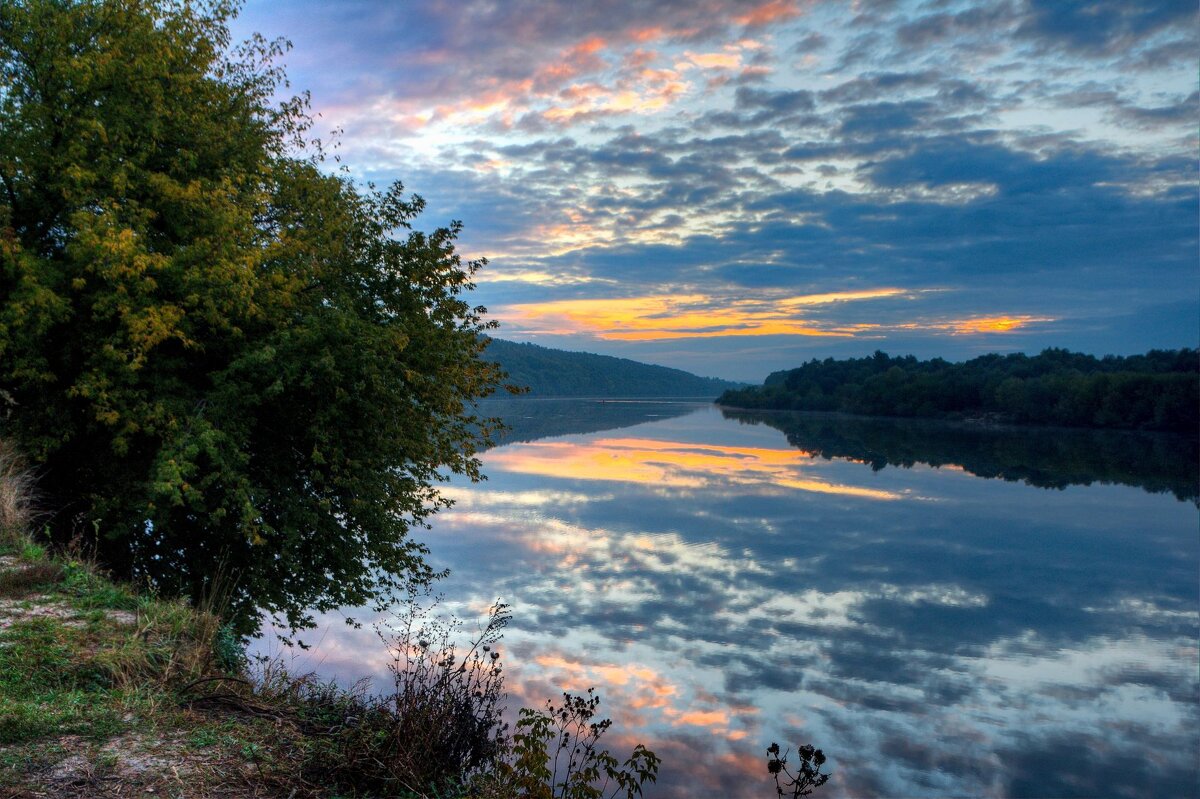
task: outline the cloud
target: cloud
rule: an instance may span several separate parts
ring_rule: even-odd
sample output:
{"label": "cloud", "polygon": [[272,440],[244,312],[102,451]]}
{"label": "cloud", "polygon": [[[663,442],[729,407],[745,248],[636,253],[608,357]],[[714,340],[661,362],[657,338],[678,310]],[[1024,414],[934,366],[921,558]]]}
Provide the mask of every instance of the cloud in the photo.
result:
{"label": "cloud", "polygon": [[805,335],[810,336],[852,336],[854,331],[831,326],[823,327],[798,315],[804,307],[900,296],[908,293],[900,289],[881,289],[781,297],[772,301],[724,300],[706,295],[673,295],[557,301],[538,304],[517,305],[496,309],[496,316],[513,324],[541,326],[541,331],[589,332],[601,338],[617,340],[659,340],[675,338],[701,338],[717,336]]}
{"label": "cloud", "polygon": [[931,47],[950,38],[977,34],[1006,27],[1013,22],[1019,13],[1015,4],[1011,2],[998,2],[994,3],[972,5],[962,10],[954,12],[941,12],[925,15],[899,25],[896,31],[896,39],[905,47]]}
{"label": "cloud", "polygon": [[1088,56],[1110,55],[1131,50],[1162,31],[1196,25],[1197,6],[1185,0],[1157,0],[1133,4],[1112,0],[1029,0],[1016,32],[1017,36],[1030,39],[1045,47],[1062,49]]}
{"label": "cloud", "polygon": [[751,336],[863,337],[878,338],[890,331],[945,331],[955,335],[1008,334],[1034,325],[1056,321],[1054,317],[1023,315],[975,316],[959,319],[930,318],[919,321],[851,322],[820,318],[812,314],[825,307],[870,300],[891,299],[914,300],[919,294],[894,287],[755,300],[722,298],[705,295],[669,295],[568,300],[497,307],[492,311],[509,329],[528,334],[556,335],[587,334],[609,341],[654,341]]}
{"label": "cloud", "polygon": [[[661,3],[608,0],[584,6],[519,0],[508,3],[414,4],[403,12],[369,1],[332,13],[326,6],[248,7],[252,20],[297,25],[298,85],[312,85],[317,109],[347,129],[341,156],[365,179],[400,178],[428,199],[431,220],[464,219],[463,250],[493,261],[479,277],[479,299],[519,330],[553,345],[552,330],[616,348],[608,351],[691,366],[703,341],[711,352],[743,354],[729,369],[751,369],[746,338],[773,342],[752,350],[764,374],[796,351],[852,352],[856,342],[933,349],[955,357],[976,352],[970,320],[1017,320],[1007,341],[1034,348],[1075,340],[1096,351],[1196,343],[1187,331],[1200,303],[1170,305],[1200,294],[1195,258],[1197,242],[1194,138],[1186,133],[1196,113],[1194,10],[1179,4],[983,2],[840,4],[671,0]],[[694,324],[643,325],[596,340],[588,323],[542,314],[533,325],[523,311],[567,301],[621,301],[672,295],[704,296],[703,308],[679,308]],[[910,303],[847,303],[834,314],[781,314],[772,305],[779,297],[878,288],[951,289]],[[1134,329],[1122,319],[1153,319],[1152,308],[1169,308],[1170,315]],[[339,69],[318,69],[323,46]]]}
{"label": "cloud", "polygon": [[738,88],[735,93],[735,109],[765,109],[773,112],[778,115],[788,114],[800,111],[812,111],[815,107],[814,94],[807,90],[781,91],[768,91],[743,86]]}

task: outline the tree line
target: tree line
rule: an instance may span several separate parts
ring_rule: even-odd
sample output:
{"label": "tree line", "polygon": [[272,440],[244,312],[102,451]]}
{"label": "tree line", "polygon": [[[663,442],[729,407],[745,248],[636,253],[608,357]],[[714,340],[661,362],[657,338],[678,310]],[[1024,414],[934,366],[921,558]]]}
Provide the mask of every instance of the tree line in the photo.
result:
{"label": "tree line", "polygon": [[1022,424],[1196,432],[1200,427],[1200,362],[1196,349],[1154,350],[1142,355],[1101,357],[1052,348],[1033,356],[988,354],[959,364],[937,358],[922,361],[912,356],[893,357],[879,351],[867,358],[811,360],[798,368],[771,373],[762,386],[726,391],[717,399],[718,404],[737,408],[833,411],[862,415],[961,419],[980,418]]}

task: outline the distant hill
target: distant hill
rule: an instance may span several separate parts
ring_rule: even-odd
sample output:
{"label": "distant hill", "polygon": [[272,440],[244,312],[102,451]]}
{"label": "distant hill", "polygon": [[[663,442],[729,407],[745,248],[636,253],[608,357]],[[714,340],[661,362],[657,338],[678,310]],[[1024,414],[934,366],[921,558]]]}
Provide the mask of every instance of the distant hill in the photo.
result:
{"label": "distant hill", "polygon": [[678,369],[646,364],[627,359],[588,353],[552,349],[530,344],[491,339],[483,358],[496,362],[508,373],[508,382],[530,388],[530,396],[541,397],[681,397],[714,398],[723,392],[744,385],[719,379],[700,377]]}

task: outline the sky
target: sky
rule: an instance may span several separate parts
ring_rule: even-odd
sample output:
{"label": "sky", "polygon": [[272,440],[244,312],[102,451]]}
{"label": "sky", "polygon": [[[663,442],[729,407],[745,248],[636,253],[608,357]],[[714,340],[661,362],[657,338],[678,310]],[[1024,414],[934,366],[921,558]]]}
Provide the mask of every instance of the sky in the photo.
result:
{"label": "sky", "polygon": [[462,220],[461,254],[490,261],[477,277],[476,299],[499,322],[498,337],[673,366],[704,375],[751,381],[811,359],[885,352],[962,360],[989,352],[1037,352],[1052,345],[1104,355],[1200,344],[1200,212],[1198,158],[1200,20],[1194,0],[1147,2],[1037,0],[828,2],[792,0],[433,0],[396,3],[385,0],[249,0],[234,25],[234,36],[286,37],[294,46],[283,59],[294,91],[310,90],[320,137],[338,128],[336,155],[356,180],[402,184],[428,201],[424,228]]}

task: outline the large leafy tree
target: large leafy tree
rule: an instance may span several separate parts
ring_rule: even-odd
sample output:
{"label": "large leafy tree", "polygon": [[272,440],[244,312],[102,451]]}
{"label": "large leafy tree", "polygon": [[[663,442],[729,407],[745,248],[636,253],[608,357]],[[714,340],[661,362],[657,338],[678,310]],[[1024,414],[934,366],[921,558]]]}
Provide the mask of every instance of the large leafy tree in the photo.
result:
{"label": "large leafy tree", "polygon": [[360,190],[343,175],[322,170],[319,143],[309,140],[305,98],[275,102],[286,79],[275,65],[281,46],[258,39],[231,50],[227,25],[237,8],[226,0],[10,0],[0,5],[0,393],[5,428],[41,466],[41,484],[56,536],[92,538],[112,567],[200,597],[218,574],[236,580],[236,612],[261,606],[301,622],[304,608],[370,601],[403,581],[429,577],[423,550],[407,533],[440,505],[435,484],[451,471],[479,477],[475,453],[487,424],[471,415],[474,400],[490,392],[499,375],[478,357],[487,323],[467,299],[478,262],[463,262],[454,250],[458,223],[425,234],[411,227],[423,204],[395,188]]}

